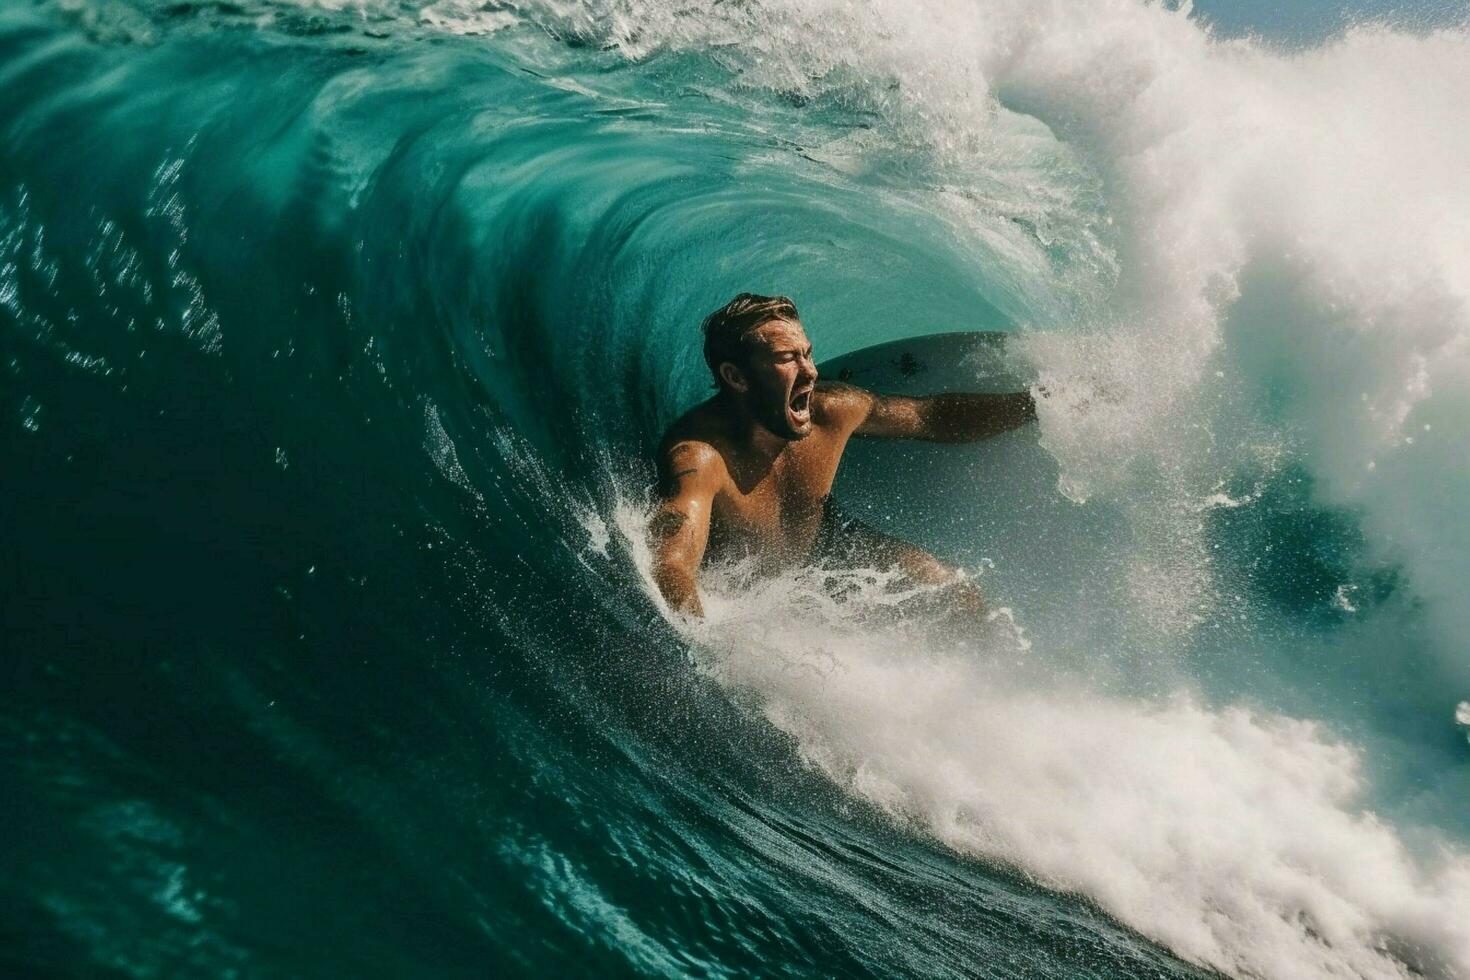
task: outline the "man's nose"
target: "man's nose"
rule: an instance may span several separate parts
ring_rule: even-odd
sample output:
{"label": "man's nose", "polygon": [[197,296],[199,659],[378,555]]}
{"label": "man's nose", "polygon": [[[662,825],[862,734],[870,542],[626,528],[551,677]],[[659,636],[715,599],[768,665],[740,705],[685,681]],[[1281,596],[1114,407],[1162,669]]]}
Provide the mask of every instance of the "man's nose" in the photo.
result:
{"label": "man's nose", "polygon": [[818,376],[818,372],[814,361],[811,355],[802,357],[801,366],[803,374],[808,380],[815,381]]}

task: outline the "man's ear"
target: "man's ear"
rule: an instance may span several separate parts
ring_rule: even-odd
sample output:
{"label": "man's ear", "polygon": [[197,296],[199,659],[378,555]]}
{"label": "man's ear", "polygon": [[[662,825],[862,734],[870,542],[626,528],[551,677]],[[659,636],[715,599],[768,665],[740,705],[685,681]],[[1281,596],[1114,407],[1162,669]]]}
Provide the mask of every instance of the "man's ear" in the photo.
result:
{"label": "man's ear", "polygon": [[729,388],[738,392],[743,393],[748,390],[749,385],[742,372],[733,362],[725,361],[720,364],[718,369],[721,377]]}

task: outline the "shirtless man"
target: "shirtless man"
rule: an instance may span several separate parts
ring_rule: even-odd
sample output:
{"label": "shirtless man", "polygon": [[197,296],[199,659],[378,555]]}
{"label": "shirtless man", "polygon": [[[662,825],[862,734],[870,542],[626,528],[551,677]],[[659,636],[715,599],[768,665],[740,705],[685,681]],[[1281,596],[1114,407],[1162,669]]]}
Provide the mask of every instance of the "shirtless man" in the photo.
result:
{"label": "shirtless man", "polygon": [[818,381],[812,348],[790,299],[743,293],[704,320],[704,355],[719,391],[681,417],[663,438],[658,454],[661,505],[650,524],[656,584],[671,607],[687,614],[703,616],[696,578],[706,556],[755,556],[762,571],[774,572],[798,563],[831,560],[897,570],[914,582],[937,585],[961,608],[978,614],[985,608],[979,590],[959,572],[922,550],[839,514],[828,498],[843,451],[850,437],[910,438],[944,442],[968,442],[1009,430],[1036,418],[1031,394],[946,394],[920,398],[877,395],[851,385]]}

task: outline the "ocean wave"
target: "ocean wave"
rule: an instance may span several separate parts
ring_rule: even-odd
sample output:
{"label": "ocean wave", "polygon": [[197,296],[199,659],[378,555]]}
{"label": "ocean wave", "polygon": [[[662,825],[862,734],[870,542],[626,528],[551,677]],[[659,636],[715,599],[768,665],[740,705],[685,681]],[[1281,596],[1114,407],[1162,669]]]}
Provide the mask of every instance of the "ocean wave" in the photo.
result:
{"label": "ocean wave", "polygon": [[[1453,976],[1470,971],[1465,752],[1455,714],[1470,688],[1463,603],[1470,371],[1466,31],[1361,26],[1299,50],[1215,36],[1180,5],[1137,3],[528,2],[151,4],[114,2],[8,8],[0,18],[0,406],[11,473],[6,623],[14,641],[6,779],[42,846],[12,857],[11,898],[44,925],[19,961],[40,963],[52,942],[121,972],[326,972],[335,947],[368,972],[538,970],[966,975],[991,962],[1031,975],[1178,975],[1194,963],[1242,976]],[[709,383],[693,337],[700,316],[742,288],[793,294],[823,357],[915,334],[999,328],[1047,391],[1038,429],[1057,484],[1025,505],[1047,520],[1056,561],[993,552],[1025,535],[953,533],[922,542],[982,573],[1020,634],[955,640],[921,623],[880,624],[886,593],[860,568],[845,604],[801,578],[710,586],[711,623],[693,628],[661,613],[641,544],[652,444]],[[964,486],[913,488],[930,527],[973,527],[988,498]],[[298,922],[328,904],[344,923],[304,937]],[[301,897],[271,905],[279,877]]]}

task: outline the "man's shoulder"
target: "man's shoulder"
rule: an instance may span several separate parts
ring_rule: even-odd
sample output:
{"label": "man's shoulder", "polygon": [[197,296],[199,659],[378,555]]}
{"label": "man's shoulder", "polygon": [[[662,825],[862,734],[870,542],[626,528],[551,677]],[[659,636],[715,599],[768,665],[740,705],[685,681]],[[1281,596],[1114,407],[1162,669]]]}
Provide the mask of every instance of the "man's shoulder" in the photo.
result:
{"label": "man's shoulder", "polygon": [[866,417],[875,397],[872,393],[864,389],[845,382],[824,380],[818,382],[815,389],[814,405],[822,421],[856,424]]}
{"label": "man's shoulder", "polygon": [[701,471],[716,468],[722,471],[725,467],[724,456],[716,446],[718,429],[710,417],[708,402],[688,411],[670,427],[659,444],[657,455],[660,465],[665,466],[677,465],[680,470],[694,468]]}
{"label": "man's shoulder", "polygon": [[660,494],[667,497],[689,492],[715,494],[726,483],[728,472],[724,457],[713,444],[697,438],[677,435],[671,432],[660,447],[656,461]]}
{"label": "man's shoulder", "polygon": [[715,467],[724,468],[724,456],[711,442],[697,438],[675,436],[672,432],[659,447],[658,456],[661,463],[676,463],[682,468],[695,467],[702,470]]}

